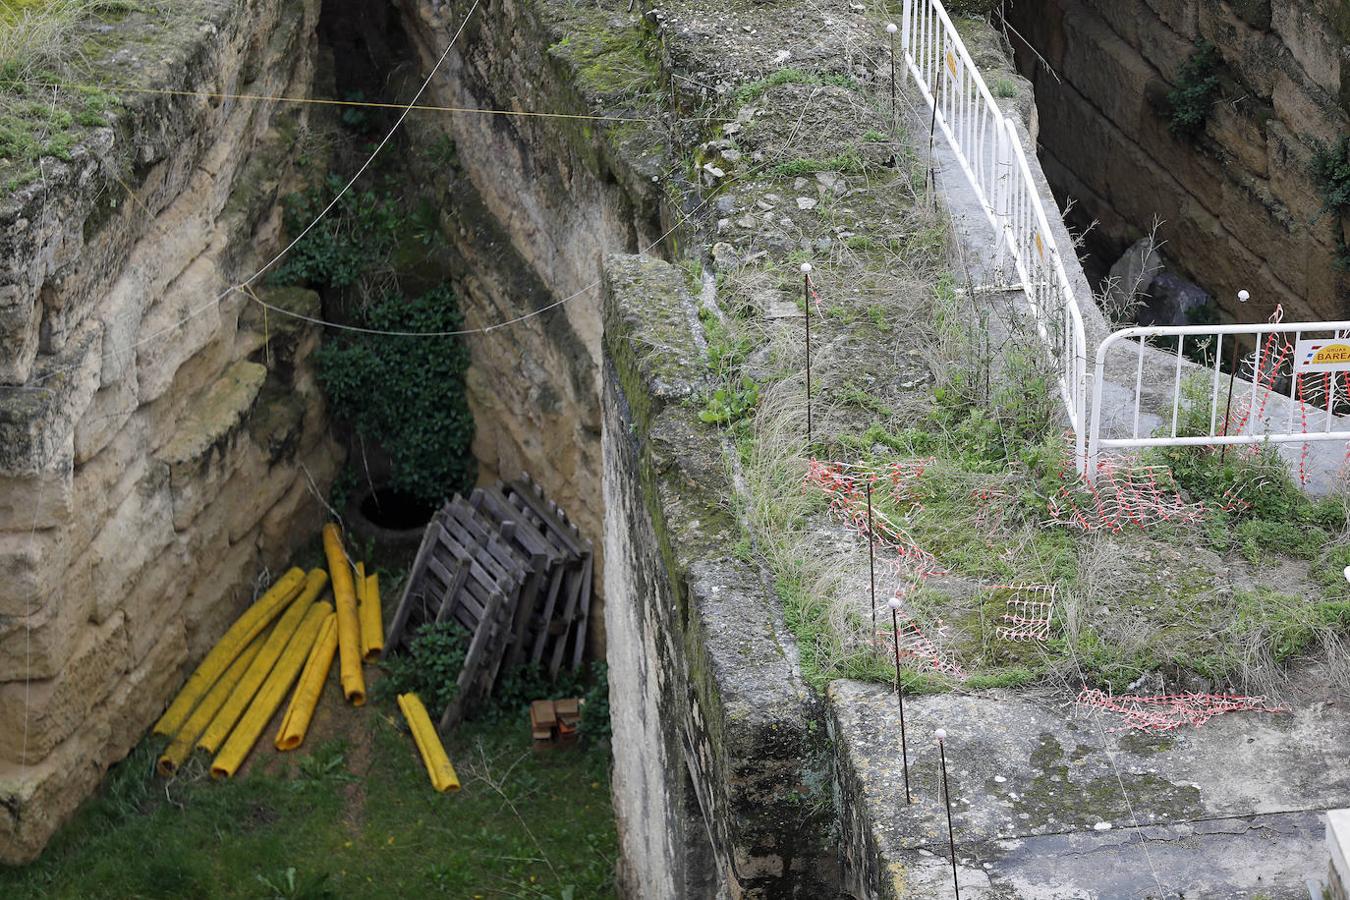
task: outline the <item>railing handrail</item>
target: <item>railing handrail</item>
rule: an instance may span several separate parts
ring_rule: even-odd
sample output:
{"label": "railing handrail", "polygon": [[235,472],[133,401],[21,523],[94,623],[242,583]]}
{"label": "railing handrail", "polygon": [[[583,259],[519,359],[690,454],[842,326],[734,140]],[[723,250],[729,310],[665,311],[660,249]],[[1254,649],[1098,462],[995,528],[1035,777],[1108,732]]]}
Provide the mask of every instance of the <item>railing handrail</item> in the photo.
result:
{"label": "railing handrail", "polygon": [[902,46],[906,65],[933,114],[934,125],[941,129],[997,237],[998,247],[1009,249],[1034,319],[1036,330],[1059,371],[1057,381],[1075,437],[1076,466],[1086,466],[1087,349],[1083,317],[1064,265],[1039,187],[1033,176],[1014,121],[1003,113],[940,0],[904,0]]}
{"label": "railing handrail", "polygon": [[1350,320],[1334,321],[1275,323],[1151,326],[1133,326],[1115,331],[1106,337],[1099,346],[1097,355],[1100,362],[1104,350],[1112,343],[1138,336],[1148,337],[1154,336],[1228,334],[1321,332],[1326,331],[1350,331]]}
{"label": "railing handrail", "polygon": [[[1278,364],[1269,371],[1271,382],[1263,384],[1260,337],[1293,334],[1296,338],[1330,332],[1341,338],[1350,334],[1350,321],[1274,322],[1219,325],[1134,326],[1111,332],[1098,346],[1095,359],[1093,400],[1086,461],[1088,478],[1093,477],[1103,448],[1175,446],[1215,446],[1261,443],[1306,443],[1323,440],[1350,440],[1350,429],[1331,429],[1331,422],[1342,418],[1332,413],[1337,398],[1334,378],[1326,400],[1325,423],[1322,431],[1308,431],[1306,419],[1301,420],[1302,430],[1294,431],[1292,409],[1287,430],[1255,430],[1256,416],[1251,417],[1252,431],[1232,434],[1218,431],[1218,392],[1222,369],[1221,349],[1224,335],[1249,335],[1258,338],[1251,378],[1241,379],[1251,386],[1242,388],[1253,408],[1260,393],[1262,410],[1271,394],[1322,414],[1321,401],[1311,402],[1273,387],[1274,378],[1281,374],[1290,346],[1286,341]],[[1172,435],[1140,435],[1143,380],[1143,356],[1146,349],[1163,352],[1147,343],[1153,337],[1178,337],[1176,351],[1165,351],[1176,359],[1172,388]],[[1107,362],[1111,352],[1126,341],[1133,341],[1137,358],[1133,391],[1135,411],[1130,437],[1102,437],[1102,421]],[[1181,408],[1182,370],[1186,364],[1212,373],[1209,435],[1184,435],[1176,433],[1178,412]],[[1190,336],[1217,337],[1213,364],[1199,364],[1183,357],[1184,340]],[[1299,392],[1299,379],[1325,372],[1300,374],[1291,359],[1294,392]],[[1239,372],[1229,371],[1230,380],[1238,378]]]}
{"label": "railing handrail", "polygon": [[[947,34],[952,40],[959,59],[975,76],[973,80],[983,99],[995,112],[999,112],[998,106],[979,72],[979,68],[974,62],[958,32],[939,0],[931,0],[932,6]],[[906,0],[903,16],[904,20],[902,39],[902,46],[908,54],[909,42],[910,17],[911,0]]]}

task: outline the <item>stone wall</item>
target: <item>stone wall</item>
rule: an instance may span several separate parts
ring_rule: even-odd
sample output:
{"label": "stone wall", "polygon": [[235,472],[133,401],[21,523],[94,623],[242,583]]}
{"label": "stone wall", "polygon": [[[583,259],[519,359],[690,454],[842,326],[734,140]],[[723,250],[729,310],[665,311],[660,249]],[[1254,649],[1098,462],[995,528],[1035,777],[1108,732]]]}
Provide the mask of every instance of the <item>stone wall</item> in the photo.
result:
{"label": "stone wall", "polygon": [[[321,509],[313,493],[324,490],[340,461],[307,360],[319,337],[313,329],[262,316],[243,292],[221,293],[255,271],[278,245],[276,197],[288,188],[289,164],[306,114],[269,103],[189,96],[126,94],[115,118],[63,161],[45,159],[40,178],[0,199],[0,512],[0,844],[0,863],[31,859],[113,763],[140,739],[194,663],[252,598],[261,571],[278,566],[317,530]],[[100,40],[108,58],[91,60],[107,81],[202,92],[305,95],[314,77],[317,0],[212,1],[122,17]],[[269,291],[271,302],[315,314],[319,301],[307,291]]]}
{"label": "stone wall", "polygon": [[[474,449],[483,482],[530,473],[595,544],[599,593],[589,641],[597,658],[604,655],[600,475],[600,259],[603,252],[653,246],[662,234],[662,192],[653,175],[661,171],[666,151],[639,127],[625,130],[590,120],[498,115],[415,116],[406,123],[412,148],[406,165],[444,201],[437,208],[456,263],[451,267],[469,328],[482,328],[528,316],[524,321],[470,337],[469,398],[476,426]],[[561,113],[583,117],[618,106],[632,116],[632,99],[606,81],[586,77],[611,63],[577,58],[574,46],[606,30],[636,48],[642,39],[641,19],[600,4],[579,9],[567,3],[527,2],[477,12],[468,22],[430,86],[423,102],[446,107]],[[416,66],[402,78],[410,95],[443,52],[473,4],[401,0],[405,24],[417,53]]]}
{"label": "stone wall", "polygon": [[702,897],[818,898],[835,896],[836,848],[827,844],[833,813],[828,791],[830,765],[817,699],[801,680],[778,600],[756,566],[730,555],[741,529],[725,508],[733,488],[721,436],[701,423],[689,401],[704,385],[706,374],[693,302],[677,269],[650,257],[616,256],[608,260],[605,317],[604,445],[609,655],[614,742],[614,789],[621,847],[620,880],[625,897]]}
{"label": "stone wall", "polygon": [[[1257,309],[1243,309],[1243,319],[1265,318],[1280,301],[1290,318],[1343,319],[1350,286],[1335,262],[1338,231],[1344,237],[1350,224],[1326,213],[1308,170],[1316,142],[1331,144],[1350,127],[1350,13],[1343,0],[1129,0],[1020,0],[1006,5],[1009,20],[1026,42],[1015,41],[1020,69],[1034,81],[1040,114],[1040,156],[1059,198],[1076,198],[1075,220],[1080,227],[1098,221],[1090,241],[1099,268],[1107,268],[1126,247],[1147,232],[1155,215],[1165,221],[1160,231],[1168,257],[1227,305],[1240,289],[1250,289]],[[1201,39],[1214,45],[1221,56],[1221,96],[1195,142],[1170,134],[1166,96],[1178,83],[1180,70]]]}

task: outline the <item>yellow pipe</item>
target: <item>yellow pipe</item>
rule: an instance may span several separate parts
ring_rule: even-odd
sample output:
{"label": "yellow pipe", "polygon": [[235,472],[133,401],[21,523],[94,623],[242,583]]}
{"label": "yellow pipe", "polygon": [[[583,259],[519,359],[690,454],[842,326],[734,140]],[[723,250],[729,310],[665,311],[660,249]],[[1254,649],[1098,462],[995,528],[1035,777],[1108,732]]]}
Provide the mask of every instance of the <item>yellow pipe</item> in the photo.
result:
{"label": "yellow pipe", "polygon": [[320,569],[314,569],[307,576],[306,587],[300,598],[283,616],[233,692],[196,743],[197,747],[209,753],[215,753],[228,736],[245,709],[270,672],[326,582],[328,576]]}
{"label": "yellow pipe", "polygon": [[460,782],[422,701],[414,692],[397,696],[398,703],[406,719],[433,786],[439,792],[460,790]]}
{"label": "yellow pipe", "polygon": [[332,606],[324,601],[311,606],[299,628],[295,632],[273,670],[211,765],[212,778],[231,778],[247,757],[267,724],[283,701],[307,660],[322,627],[334,615]]}
{"label": "yellow pipe", "polygon": [[366,579],[366,586],[360,612],[363,659],[368,663],[378,661],[383,649],[383,626],[378,574],[373,572]]}
{"label": "yellow pipe", "polygon": [[230,667],[216,682],[159,758],[156,767],[158,774],[169,778],[191,754],[193,743],[208,725],[225,702],[265,643],[265,638],[260,634],[235,660]]}
{"label": "yellow pipe", "polygon": [[360,630],[351,567],[343,550],[340,530],[336,524],[330,523],[323,527],[323,544],[333,585],[333,591],[336,605],[341,682],[345,698],[358,707],[365,703],[365,687],[360,654]]}
{"label": "yellow pipe", "polygon": [[211,687],[236,658],[298,594],[305,579],[305,572],[299,568],[291,568],[262,597],[240,616],[199,665],[153,728],[153,733],[161,735],[176,735],[198,701]]}
{"label": "yellow pipe", "polygon": [[275,740],[277,750],[286,751],[295,749],[301,745],[314,712],[325,686],[337,646],[336,615],[325,618],[301,676],[299,683],[288,707]]}

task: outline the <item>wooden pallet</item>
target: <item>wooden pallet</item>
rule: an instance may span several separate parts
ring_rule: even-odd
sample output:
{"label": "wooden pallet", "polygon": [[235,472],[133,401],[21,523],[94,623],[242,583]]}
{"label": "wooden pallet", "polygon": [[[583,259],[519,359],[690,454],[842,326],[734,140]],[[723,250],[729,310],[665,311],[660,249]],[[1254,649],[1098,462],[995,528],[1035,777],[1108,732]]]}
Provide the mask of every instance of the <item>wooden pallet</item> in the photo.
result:
{"label": "wooden pallet", "polygon": [[502,673],[524,664],[541,665],[554,678],[566,662],[575,671],[584,657],[593,575],[593,551],[557,504],[549,502],[538,485],[528,478],[475,490],[467,500],[457,495],[435,515],[427,527],[385,642],[385,653],[400,652],[422,626],[453,620],[470,632],[470,643],[455,699],[442,714],[441,730],[450,729],[490,695]]}

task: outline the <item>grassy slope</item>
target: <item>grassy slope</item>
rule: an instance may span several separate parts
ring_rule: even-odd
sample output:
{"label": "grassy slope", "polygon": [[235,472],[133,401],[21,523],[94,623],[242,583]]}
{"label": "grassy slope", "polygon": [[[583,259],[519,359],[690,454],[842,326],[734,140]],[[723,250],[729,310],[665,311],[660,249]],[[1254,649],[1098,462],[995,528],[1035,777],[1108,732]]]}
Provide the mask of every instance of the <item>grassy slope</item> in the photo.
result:
{"label": "grassy slope", "polygon": [[[710,370],[722,386],[705,401],[704,420],[727,428],[744,468],[746,494],[737,498],[749,527],[738,551],[765,564],[774,575],[801,652],[803,673],[818,689],[837,676],[889,682],[893,663],[869,638],[865,548],[850,556],[818,490],[801,488],[808,458],[884,465],[895,460],[934,459],[910,500],[877,503],[953,574],[928,581],[910,600],[910,608],[973,677],[959,686],[917,671],[905,674],[914,689],[1010,687],[1042,680],[1123,690],[1150,673],[1161,673],[1170,689],[1235,688],[1259,692],[1279,690],[1294,660],[1306,657],[1333,661],[1333,678],[1346,679],[1350,592],[1340,574],[1350,555],[1345,508],[1339,499],[1313,503],[1264,460],[1187,450],[1145,461],[1172,466],[1185,499],[1208,507],[1202,523],[1089,535],[1056,521],[1050,509],[1069,467],[1056,398],[1035,341],[1015,321],[1003,346],[989,348],[981,317],[1007,314],[968,300],[959,273],[944,274],[945,224],[930,211],[922,167],[898,145],[899,166],[889,165],[887,87],[809,71],[783,70],[732,95],[722,112],[746,122],[734,138],[743,159],[757,151],[774,164],[746,174],[719,160],[729,175],[746,176],[729,189],[736,201],[721,238],[732,245],[731,265],[718,265],[718,312],[704,311]],[[1043,644],[1010,644],[996,637],[1008,601],[991,584],[1054,584],[1058,592],[1053,639]],[[815,441],[803,445],[802,321],[767,315],[769,305],[801,302],[799,264],[807,260],[820,298],[813,319]],[[836,198],[815,183],[821,171],[844,179],[849,190]],[[1241,513],[1222,510],[1230,489],[1252,504]],[[893,583],[883,577],[879,596],[888,597]],[[1002,359],[1000,372],[977,360]],[[797,210],[792,197],[816,201]]]}
{"label": "grassy slope", "polygon": [[[345,738],[331,738],[285,759],[269,753],[233,782],[218,783],[190,774],[167,784],[149,774],[155,754],[148,741],[112,771],[100,793],[58,837],[38,862],[22,869],[0,870],[0,895],[21,897],[282,897],[399,896],[589,898],[611,896],[616,840],[609,794],[608,755],[604,749],[536,753],[530,749],[527,718],[462,728],[447,745],[463,784],[461,793],[440,795],[431,790],[410,738],[396,729],[397,710],[374,703],[359,716],[359,730]],[[339,703],[332,684],[324,704]]]}

